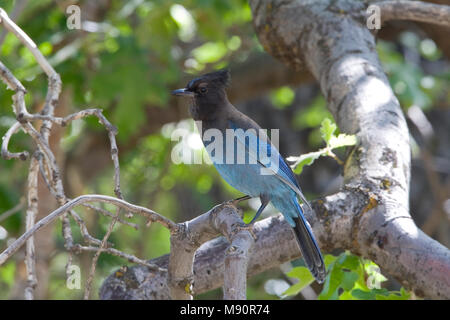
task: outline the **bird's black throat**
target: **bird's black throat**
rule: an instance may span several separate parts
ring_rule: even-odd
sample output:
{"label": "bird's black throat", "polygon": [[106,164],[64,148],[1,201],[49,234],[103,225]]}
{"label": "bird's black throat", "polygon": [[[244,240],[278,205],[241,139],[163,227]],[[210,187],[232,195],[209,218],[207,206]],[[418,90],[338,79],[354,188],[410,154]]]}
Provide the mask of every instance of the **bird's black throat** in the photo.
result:
{"label": "bird's black throat", "polygon": [[228,109],[230,104],[228,100],[224,89],[217,89],[207,95],[203,96],[197,96],[193,98],[189,111],[193,119],[197,121],[211,121],[216,119]]}

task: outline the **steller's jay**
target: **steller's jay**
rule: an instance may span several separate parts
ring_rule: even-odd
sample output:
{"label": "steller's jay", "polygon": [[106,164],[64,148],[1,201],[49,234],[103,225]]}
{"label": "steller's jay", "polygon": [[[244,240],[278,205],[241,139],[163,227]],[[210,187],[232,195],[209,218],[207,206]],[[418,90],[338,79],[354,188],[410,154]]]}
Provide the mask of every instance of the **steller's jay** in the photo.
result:
{"label": "steller's jay", "polygon": [[[225,89],[229,85],[230,77],[228,70],[222,70],[206,74],[190,81],[185,88],[172,91],[173,95],[191,97],[190,114],[196,122],[202,135],[202,139],[214,165],[223,178],[232,186],[248,196],[242,198],[259,197],[261,201],[261,205],[249,226],[253,224],[270,201],[283,215],[285,219],[293,229],[302,254],[308,268],[319,283],[324,281],[326,274],[323,258],[310,226],[305,218],[297,196],[311,209],[304,196],[292,171],[278,151],[261,129],[258,124],[235,108],[228,100]],[[222,154],[215,148],[208,148],[212,142],[218,143],[223,149]],[[210,132],[220,132],[223,136],[222,141]],[[226,138],[230,132],[234,134],[233,141]],[[274,161],[268,163],[267,157]]]}

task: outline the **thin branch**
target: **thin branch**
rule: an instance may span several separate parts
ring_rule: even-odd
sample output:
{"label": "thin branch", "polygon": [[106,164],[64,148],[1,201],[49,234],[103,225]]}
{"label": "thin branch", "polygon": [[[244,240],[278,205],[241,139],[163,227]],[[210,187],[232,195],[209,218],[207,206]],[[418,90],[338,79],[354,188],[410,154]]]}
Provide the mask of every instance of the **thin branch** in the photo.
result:
{"label": "thin branch", "polygon": [[36,232],[45,226],[50,224],[57,218],[73,208],[79,205],[90,202],[100,202],[109,203],[126,210],[143,216],[154,222],[158,222],[172,232],[176,231],[178,227],[176,223],[173,222],[169,219],[149,209],[129,203],[124,200],[104,195],[82,195],[68,202],[43,218],[39,221],[29,230],[22,235],[0,254],[0,265],[4,264],[16,251],[22,247],[27,240]]}
{"label": "thin branch", "polygon": [[7,88],[17,92],[17,91],[21,91],[25,93],[26,93],[26,90],[22,84],[18,81],[7,67],[0,61],[0,75],[3,81],[7,84]]}
{"label": "thin branch", "polygon": [[[53,195],[56,199],[57,193],[53,188],[49,180],[50,173],[48,171],[48,167],[44,167],[44,163],[42,160],[42,155],[40,152],[38,155],[40,171],[42,177],[48,189]],[[99,212],[103,215],[109,217],[114,217],[114,214],[105,209],[86,203],[82,205],[89,209],[91,209]],[[129,226],[136,230],[140,229],[138,225],[134,223],[126,221],[118,217],[117,221],[122,224]],[[82,223],[85,227],[84,221],[75,213],[76,216],[73,215],[74,211],[70,211],[70,212],[74,219],[78,224]],[[65,200],[66,202],[72,200],[72,199],[66,197]],[[101,242],[100,240],[97,241]]]}
{"label": "thin branch", "polygon": [[11,136],[18,132],[21,128],[21,124],[19,122],[15,122],[8,130],[4,136],[3,135],[3,140],[1,149],[1,153],[2,157],[8,160],[9,159],[20,159],[24,161],[25,160],[29,157],[29,153],[27,151],[23,151],[18,153],[13,153],[9,152],[8,147]]}
{"label": "thin branch", "polygon": [[[72,232],[67,212],[69,212],[78,225],[85,240],[89,243],[99,245],[99,248],[89,247],[83,247],[96,252],[92,262],[91,270],[85,289],[85,297],[88,298],[98,258],[102,252],[113,252],[130,260],[142,263],[138,258],[108,247],[108,239],[117,221],[138,228],[135,224],[128,223],[119,218],[121,208],[129,208],[141,214],[148,216],[150,221],[158,221],[169,228],[176,226],[173,222],[147,209],[129,204],[123,200],[120,184],[120,171],[117,144],[115,138],[117,130],[103,115],[101,109],[88,109],[75,113],[64,118],[54,117],[54,110],[59,100],[59,95],[61,91],[61,79],[39,50],[34,42],[9,18],[4,10],[0,8],[0,23],[11,32],[31,51],[39,65],[48,76],[48,89],[43,110],[38,114],[30,114],[26,108],[24,96],[26,92],[24,87],[4,65],[0,63],[0,76],[7,86],[15,91],[13,98],[13,109],[18,122],[9,129],[2,144],[2,154],[7,158],[25,158],[26,152],[16,154],[8,152],[8,146],[11,136],[17,132],[20,127],[34,140],[38,149],[35,153],[31,163],[28,192],[29,202],[29,208],[27,216],[27,232],[20,238],[1,255],[5,260],[9,257],[8,252],[13,252],[23,245],[24,238],[27,244],[27,256],[26,260],[29,283],[25,293],[26,299],[32,299],[36,280],[34,268],[35,262],[33,233],[43,226],[45,221],[49,223],[58,216],[62,215],[63,223],[63,235],[65,242],[65,246],[70,252],[66,271],[68,272],[72,259],[71,253],[81,249],[74,250]],[[83,118],[90,115],[95,115],[106,128],[110,141],[110,149],[114,167],[114,192],[118,199],[110,197],[93,196],[97,200],[87,199],[83,196],[73,200],[67,199],[64,190],[59,169],[54,155],[49,146],[49,139],[51,128],[54,123],[64,126],[74,120]],[[107,232],[101,241],[90,235],[83,220],[71,207],[80,204],[87,205],[87,201],[113,202],[118,201],[115,216],[106,210],[100,209],[99,212],[113,217]],[[49,190],[59,203],[60,208],[34,225],[37,209],[37,177],[39,170]],[[30,123],[35,120],[43,120],[39,131]]]}
{"label": "thin branch", "polygon": [[158,266],[147,261],[138,258],[132,255],[127,254],[113,248],[102,248],[87,246],[82,246],[78,244],[75,244],[72,249],[76,254],[82,251],[91,252],[97,252],[99,251],[123,258],[132,263],[135,263],[147,267],[149,271],[158,272],[162,272],[167,273],[167,268],[161,268]]}
{"label": "thin branch", "polygon": [[84,295],[84,299],[87,300],[89,299],[92,283],[95,273],[97,263],[100,255],[106,247],[107,245],[107,241],[113,230],[114,226],[116,223],[120,213],[120,208],[116,208],[116,214],[110,224],[106,233],[103,238],[101,242],[100,247],[95,254],[92,260],[90,272],[87,280],[86,283]]}
{"label": "thin branch", "polygon": [[[26,7],[28,0],[17,0],[15,3],[14,9],[13,10],[11,14],[10,15],[12,21],[17,20],[17,19],[25,7]],[[1,34],[0,35],[0,49],[2,45],[5,38],[6,38],[7,32],[6,30],[2,30]]]}
{"label": "thin branch", "polygon": [[373,3],[381,9],[381,18],[382,22],[393,20],[406,20],[429,23],[444,26],[450,26],[450,6],[426,3],[419,1],[398,0],[400,1],[387,1],[377,2]]}
{"label": "thin branch", "polygon": [[[83,206],[89,209],[91,209],[99,212],[103,215],[109,217],[114,217],[114,214],[107,210],[103,208],[89,204],[85,203]],[[120,223],[131,227],[138,231],[139,227],[137,224],[128,221],[122,220],[124,219],[119,218],[118,221]],[[67,199],[70,200],[72,199]]]}
{"label": "thin branch", "polygon": [[55,75],[56,73],[52,66],[48,62],[39,50],[37,46],[31,38],[10,19],[4,9],[0,8],[0,23],[2,23],[7,30],[11,32],[28,48],[35,58],[37,62],[48,76],[51,77]]}
{"label": "thin branch", "polygon": [[[52,174],[52,181],[57,192],[57,200],[60,205],[64,204],[65,200],[64,192],[59,170],[54,156],[49,147],[49,137],[52,123],[48,121],[43,121],[39,134],[30,123],[23,121],[22,116],[28,114],[25,103],[24,96],[26,92],[18,80],[9,72],[2,72],[2,76],[11,88],[16,92],[13,96],[13,108],[17,118],[25,132],[33,137],[35,142],[46,158],[49,167]],[[59,95],[61,91],[61,81],[59,76],[45,58],[30,37],[8,17],[7,13],[0,7],[0,23],[8,30],[13,33],[34,56],[38,64],[48,76],[48,90],[42,115],[53,116],[54,109],[59,99]],[[29,281],[29,285],[25,290],[25,298],[30,299],[34,298],[32,292],[35,286],[36,278],[34,269],[35,263],[34,244],[31,238],[27,243],[27,259],[33,259],[26,263]],[[70,247],[73,243],[69,220],[66,213],[63,216],[63,234],[66,247]],[[36,158],[31,160],[33,170],[30,171],[29,181],[36,181],[35,188],[37,189],[37,177],[39,169],[39,164]],[[34,223],[34,218],[37,214],[37,203],[32,215],[30,210],[29,219],[27,219],[27,228],[32,230],[32,226],[28,223]],[[29,196],[34,192],[29,190]],[[37,190],[36,192],[36,200],[37,202]]]}
{"label": "thin branch", "polygon": [[25,203],[23,199],[23,197],[18,204],[12,208],[0,214],[0,222],[4,221],[5,220],[11,216],[24,208]]}
{"label": "thin branch", "polygon": [[101,245],[101,241],[95,238],[89,234],[88,230],[84,221],[74,210],[70,210],[70,214],[78,225],[80,229],[80,231],[83,237],[85,242],[89,244],[93,244],[99,246]]}
{"label": "thin branch", "polygon": [[[39,163],[35,155],[33,156],[30,163],[29,176],[28,174],[27,199],[28,207],[26,211],[26,232],[33,228],[38,211],[38,177]],[[24,296],[26,300],[33,300],[34,296],[34,290],[37,284],[36,268],[35,245],[33,235],[26,241],[26,249],[25,262],[27,273],[27,283]]]}

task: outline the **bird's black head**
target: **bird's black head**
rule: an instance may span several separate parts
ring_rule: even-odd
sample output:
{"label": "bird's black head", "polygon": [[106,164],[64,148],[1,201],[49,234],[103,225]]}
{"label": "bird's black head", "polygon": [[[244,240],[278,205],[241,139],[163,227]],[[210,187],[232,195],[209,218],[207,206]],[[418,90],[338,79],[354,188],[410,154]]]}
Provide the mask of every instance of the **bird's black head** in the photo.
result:
{"label": "bird's black head", "polygon": [[190,111],[194,119],[199,120],[203,120],[209,118],[219,111],[221,107],[227,106],[228,102],[225,90],[230,82],[230,74],[228,70],[224,69],[219,71],[206,74],[192,80],[184,88],[172,91],[172,95],[191,97],[193,100],[193,104]]}

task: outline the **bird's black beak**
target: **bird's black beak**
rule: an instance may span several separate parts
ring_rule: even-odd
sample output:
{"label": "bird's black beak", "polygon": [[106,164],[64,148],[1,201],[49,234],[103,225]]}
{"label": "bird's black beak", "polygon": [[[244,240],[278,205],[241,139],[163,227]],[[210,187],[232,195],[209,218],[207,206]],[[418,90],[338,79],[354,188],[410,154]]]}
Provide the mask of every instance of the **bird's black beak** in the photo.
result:
{"label": "bird's black beak", "polygon": [[183,89],[178,89],[171,92],[173,96],[174,95],[177,96],[181,96],[194,97],[195,95],[195,93],[185,88],[181,88]]}

